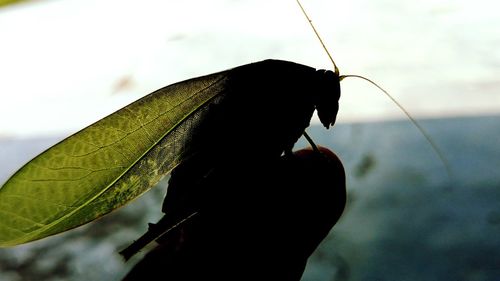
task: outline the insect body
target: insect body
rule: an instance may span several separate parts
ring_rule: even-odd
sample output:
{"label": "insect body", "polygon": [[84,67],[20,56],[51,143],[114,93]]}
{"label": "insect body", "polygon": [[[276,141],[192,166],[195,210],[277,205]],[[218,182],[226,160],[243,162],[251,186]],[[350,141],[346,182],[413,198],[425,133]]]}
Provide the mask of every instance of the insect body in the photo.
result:
{"label": "insect body", "polygon": [[289,152],[309,124],[313,111],[317,109],[321,122],[327,127],[335,123],[340,91],[338,75],[330,71],[316,70],[310,67],[286,61],[266,60],[167,86],[121,109],[71,136],[50,148],[25,165],[10,178],[0,190],[0,246],[10,246],[35,240],[73,228],[93,220],[130,201],[146,191],[178,165],[195,167],[193,179],[203,177],[219,166],[228,165],[238,157],[255,157],[257,150],[261,156],[278,158],[284,152]]}
{"label": "insect body", "polygon": [[238,166],[238,171],[255,169],[257,164],[277,160],[283,153],[290,154],[294,144],[308,126],[314,110],[317,109],[322,123],[327,127],[334,124],[337,111],[340,92],[338,77],[331,71],[318,70],[302,65],[285,61],[268,60],[238,67],[229,71],[222,91],[206,107],[206,114],[201,118],[196,118],[196,125],[189,128],[193,133],[189,140],[189,147],[196,152],[188,156],[173,172],[163,210],[168,215],[157,225],[152,227],[145,237],[122,252],[126,259],[171,226],[199,210],[201,203],[215,194],[224,194],[227,190],[208,190],[199,182],[213,173],[235,173],[233,166]]}
{"label": "insect body", "polygon": [[[196,216],[191,217],[156,240],[160,244],[147,254],[129,273],[123,281],[142,280],[283,280],[300,280],[309,257],[337,221],[344,209],[346,197],[344,168],[338,157],[326,148],[318,147],[320,153],[311,149],[303,149],[273,160],[253,162],[248,162],[244,157],[223,170],[215,171],[198,183],[200,190],[209,190],[200,200],[200,209]],[[255,165],[257,169],[243,169]],[[179,182],[169,182],[169,187]],[[165,217],[169,217],[168,211]]]}

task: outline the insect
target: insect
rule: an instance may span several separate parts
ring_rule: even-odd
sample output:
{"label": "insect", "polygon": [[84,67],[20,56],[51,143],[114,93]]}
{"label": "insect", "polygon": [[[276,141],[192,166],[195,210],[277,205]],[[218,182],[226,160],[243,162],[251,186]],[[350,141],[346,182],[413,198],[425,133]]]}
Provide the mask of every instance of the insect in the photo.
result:
{"label": "insect", "polygon": [[[340,80],[358,75],[340,75],[338,69],[334,64],[334,71],[322,70],[291,62],[276,60],[265,60],[170,85],[146,96],[72,135],[40,154],[17,171],[0,189],[0,247],[12,246],[36,240],[71,229],[96,219],[134,199],[150,189],[163,177],[175,169],[180,173],[187,166],[192,173],[188,176],[196,179],[208,176],[220,167],[236,162],[237,158],[246,157],[249,162],[274,160],[283,154],[290,154],[294,144],[308,126],[313,112],[317,110],[320,121],[327,129],[335,123],[340,95]],[[178,219],[185,218],[196,212],[195,206],[185,205],[183,201],[169,202],[167,197],[164,207],[180,210],[176,215]]]}
{"label": "insect", "polygon": [[[255,154],[254,149],[259,149],[262,155],[278,157],[285,151],[291,151],[293,145],[308,125],[314,110],[317,106],[323,123],[326,127],[334,123],[338,105],[339,91],[319,91],[335,83],[337,78],[333,73],[285,61],[267,60],[167,86],[135,102],[80,131],[45,151],[24,166],[11,177],[0,190],[1,225],[0,230],[0,246],[10,246],[39,239],[83,224],[105,214],[138,196],[155,184],[166,174],[185,161],[196,161],[200,163],[209,159],[218,159],[214,164],[233,161],[240,147],[248,158]],[[206,173],[210,171],[201,169],[199,173]]]}
{"label": "insect", "polygon": [[[199,212],[180,225],[157,238],[158,246],[148,253],[129,273],[124,280],[198,280],[202,279],[235,280],[258,280],[264,277],[274,280],[300,280],[309,257],[335,224],[343,212],[346,200],[345,175],[342,163],[331,151],[319,145],[318,152],[310,148],[296,151],[291,155],[286,155],[263,163],[242,161],[211,174],[199,182],[199,189],[207,190],[200,201]],[[174,180],[177,174],[173,174],[168,186],[183,182],[182,178]],[[254,165],[259,165],[257,175],[250,169],[240,169]],[[172,218],[167,211],[164,218]]]}

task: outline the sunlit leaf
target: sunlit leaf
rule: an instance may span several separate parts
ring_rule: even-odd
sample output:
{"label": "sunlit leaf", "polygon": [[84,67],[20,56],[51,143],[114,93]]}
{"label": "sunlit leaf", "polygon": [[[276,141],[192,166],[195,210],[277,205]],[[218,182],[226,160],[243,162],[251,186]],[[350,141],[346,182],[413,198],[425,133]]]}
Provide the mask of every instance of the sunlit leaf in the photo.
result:
{"label": "sunlit leaf", "polygon": [[5,6],[12,4],[20,3],[23,2],[27,2],[24,0],[0,0],[0,8],[4,6]]}
{"label": "sunlit leaf", "polygon": [[226,79],[226,71],[214,74],[177,83],[159,90],[133,103],[80,131],[50,148],[25,165],[10,178],[0,190],[0,246],[11,246],[43,238],[78,226],[95,219],[119,207],[147,191],[191,153],[188,130],[202,119],[207,104],[213,100],[224,86]]}

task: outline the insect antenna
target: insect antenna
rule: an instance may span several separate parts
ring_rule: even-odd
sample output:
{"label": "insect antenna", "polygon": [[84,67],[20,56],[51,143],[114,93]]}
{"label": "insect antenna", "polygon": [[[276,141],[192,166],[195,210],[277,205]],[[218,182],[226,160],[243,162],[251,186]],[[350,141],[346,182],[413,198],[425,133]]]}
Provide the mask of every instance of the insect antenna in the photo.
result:
{"label": "insect antenna", "polygon": [[315,34],[322,46],[324,50],[328,56],[334,67],[334,72],[337,74],[339,74],[339,70],[329,51],[315,27],[304,8],[299,0],[296,0],[302,12],[306,18]]}
{"label": "insect antenna", "polygon": [[447,159],[438,146],[427,132],[421,125],[402,105],[391,95],[383,88],[373,81],[365,77],[358,75],[340,75],[340,82],[345,78],[349,78],[349,77],[362,79],[370,83],[379,89],[405,114],[410,121],[419,131],[430,145],[439,158],[445,167],[447,174],[451,179],[451,171],[449,163]]}
{"label": "insect antenna", "polygon": [[[452,174],[450,166],[448,161],[445,156],[431,137],[427,132],[413,116],[391,95],[383,88],[373,81],[367,78],[360,75],[339,75],[339,70],[336,64],[321,37],[307,13],[299,0],[296,1],[300,8],[310,25],[316,36],[333,65],[334,71],[339,77],[339,81],[349,77],[362,79],[370,83],[375,86],[385,94],[404,114],[408,117],[410,121],[418,130],[424,137],[445,167],[448,176],[451,181],[452,177]],[[313,143],[311,138],[304,131],[304,136],[311,144],[316,151],[317,149],[316,145],[312,145]]]}

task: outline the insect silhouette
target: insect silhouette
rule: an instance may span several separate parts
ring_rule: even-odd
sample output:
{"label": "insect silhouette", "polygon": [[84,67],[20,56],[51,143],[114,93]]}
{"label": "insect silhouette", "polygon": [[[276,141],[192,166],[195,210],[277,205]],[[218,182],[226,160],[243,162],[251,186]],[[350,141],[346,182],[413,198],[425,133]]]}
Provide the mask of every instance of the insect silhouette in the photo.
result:
{"label": "insect silhouette", "polygon": [[[268,60],[249,64],[170,85],[148,95],[85,128],[48,149],[23,166],[0,188],[0,247],[12,246],[36,240],[71,229],[96,219],[134,199],[150,189],[163,177],[173,171],[169,189],[163,208],[166,215],[159,223],[150,226],[150,231],[122,252],[127,259],[149,242],[163,236],[176,226],[199,216],[207,201],[213,202],[230,194],[230,189],[206,190],[207,182],[231,174],[230,180],[243,175],[241,171],[255,169],[256,163],[278,163],[284,157],[294,157],[293,148],[297,140],[304,134],[315,110],[325,129],[335,124],[341,90],[339,81],[348,77],[359,77],[373,83],[364,77],[353,75],[341,75],[332,58],[334,71],[318,69],[288,61]],[[325,150],[316,147],[311,139],[315,154]],[[435,147],[416,121],[410,118]]]}
{"label": "insect silhouette", "polygon": [[322,90],[338,81],[334,73],[284,61],[267,60],[167,86],[108,116],[58,143],[29,162],[13,175],[0,190],[2,220],[0,246],[10,246],[42,238],[77,226],[92,220],[110,211],[143,193],[174,168],[185,162],[210,158],[217,160],[209,166],[232,161],[243,154],[251,158],[257,149],[263,157],[278,157],[285,151],[290,151],[307,126],[315,108],[318,108],[322,123],[328,127],[334,123],[338,106],[337,102],[340,92]]}

